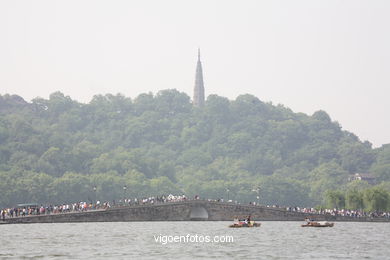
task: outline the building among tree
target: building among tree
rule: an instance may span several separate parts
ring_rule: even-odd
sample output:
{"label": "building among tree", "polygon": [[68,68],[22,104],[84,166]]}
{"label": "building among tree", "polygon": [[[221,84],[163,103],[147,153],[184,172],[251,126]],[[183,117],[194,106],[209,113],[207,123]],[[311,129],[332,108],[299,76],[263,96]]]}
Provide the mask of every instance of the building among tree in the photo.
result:
{"label": "building among tree", "polygon": [[370,174],[368,173],[355,173],[354,175],[350,176],[349,181],[359,180],[361,181],[365,181],[369,184],[376,184],[376,178]]}
{"label": "building among tree", "polygon": [[198,49],[198,58],[196,70],[195,81],[194,92],[193,101],[193,105],[197,107],[202,107],[204,106],[205,98],[203,77],[202,66],[200,59],[200,49]]}

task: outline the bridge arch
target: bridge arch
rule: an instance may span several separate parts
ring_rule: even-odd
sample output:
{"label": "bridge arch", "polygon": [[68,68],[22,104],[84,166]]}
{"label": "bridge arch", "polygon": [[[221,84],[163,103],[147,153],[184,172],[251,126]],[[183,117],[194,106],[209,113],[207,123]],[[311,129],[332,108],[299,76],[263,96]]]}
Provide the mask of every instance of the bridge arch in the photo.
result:
{"label": "bridge arch", "polygon": [[196,207],[192,207],[190,213],[190,220],[208,220],[209,216],[209,215],[206,209],[202,206],[194,206]]}

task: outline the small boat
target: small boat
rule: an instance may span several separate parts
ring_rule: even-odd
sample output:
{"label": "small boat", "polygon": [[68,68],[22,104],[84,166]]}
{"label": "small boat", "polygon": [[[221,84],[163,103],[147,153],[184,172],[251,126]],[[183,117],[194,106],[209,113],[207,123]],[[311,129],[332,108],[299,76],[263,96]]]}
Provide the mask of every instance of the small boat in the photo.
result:
{"label": "small boat", "polygon": [[254,221],[247,222],[249,223],[238,221],[240,222],[236,222],[231,225],[229,225],[230,228],[234,228],[249,227],[260,227],[261,225],[261,223],[257,223]]}
{"label": "small boat", "polygon": [[320,221],[318,222],[314,221],[310,221],[305,224],[301,225],[301,227],[333,227],[334,225],[335,224],[330,222],[324,221]]}

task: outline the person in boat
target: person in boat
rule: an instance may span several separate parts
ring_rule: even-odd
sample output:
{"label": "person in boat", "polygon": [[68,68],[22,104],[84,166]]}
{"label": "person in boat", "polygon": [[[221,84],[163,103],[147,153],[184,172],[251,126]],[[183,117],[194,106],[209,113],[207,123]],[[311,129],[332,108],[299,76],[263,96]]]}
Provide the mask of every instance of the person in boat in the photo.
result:
{"label": "person in boat", "polygon": [[310,224],[314,222],[314,220],[310,218],[306,217],[308,218],[305,218],[305,221],[308,223],[306,224]]}
{"label": "person in boat", "polygon": [[305,220],[307,223],[307,225],[318,225],[318,222],[316,221],[313,220],[315,219],[307,218]]}

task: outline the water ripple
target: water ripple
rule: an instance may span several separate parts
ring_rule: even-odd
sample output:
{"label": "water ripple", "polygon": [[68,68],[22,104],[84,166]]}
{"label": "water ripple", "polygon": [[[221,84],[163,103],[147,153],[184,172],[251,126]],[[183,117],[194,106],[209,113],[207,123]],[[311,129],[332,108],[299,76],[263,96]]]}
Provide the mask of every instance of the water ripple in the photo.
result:
{"label": "water ripple", "polygon": [[[69,223],[18,225],[0,225],[0,259],[148,259],[221,259],[368,259],[387,259],[390,254],[390,244],[389,239],[390,223],[336,223],[333,228],[301,228],[299,222],[263,222],[261,228],[228,229],[229,222],[118,222],[116,223]],[[154,237],[159,235],[186,236],[186,234],[204,236],[233,236],[234,243],[168,243],[164,245],[155,241]]]}

